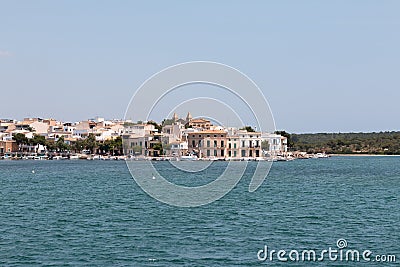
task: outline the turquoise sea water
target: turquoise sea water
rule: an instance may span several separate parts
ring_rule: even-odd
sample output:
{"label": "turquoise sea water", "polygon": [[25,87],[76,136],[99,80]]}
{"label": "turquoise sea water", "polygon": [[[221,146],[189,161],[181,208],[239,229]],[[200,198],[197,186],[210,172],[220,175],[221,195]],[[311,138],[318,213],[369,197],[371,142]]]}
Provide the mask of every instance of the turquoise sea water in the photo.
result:
{"label": "turquoise sea water", "polygon": [[[333,157],[328,159],[316,159],[274,163],[268,177],[256,192],[250,194],[247,190],[255,163],[250,163],[246,174],[235,188],[223,198],[211,204],[196,208],[180,208],[168,206],[153,199],[140,189],[130,175],[125,163],[121,161],[0,161],[0,266],[287,266],[398,266],[400,261],[400,157]],[[376,254],[395,254],[397,263],[355,262],[331,261],[327,258],[321,262],[262,262],[257,259],[257,252],[267,245],[269,249],[300,250],[313,249],[319,251],[330,247],[337,248],[336,241],[341,238],[346,239],[349,248],[362,251],[367,249]],[[215,162],[204,175],[189,174],[178,181],[195,185],[206,183],[225,166],[226,162]],[[174,169],[166,162],[156,162],[157,167],[174,179]]]}

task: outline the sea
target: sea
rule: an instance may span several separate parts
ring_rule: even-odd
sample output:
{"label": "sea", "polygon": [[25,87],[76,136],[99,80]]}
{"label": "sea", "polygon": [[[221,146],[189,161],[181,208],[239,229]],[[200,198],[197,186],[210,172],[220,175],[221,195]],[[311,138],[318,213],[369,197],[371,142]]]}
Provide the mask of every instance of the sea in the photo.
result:
{"label": "sea", "polygon": [[[400,266],[400,157],[367,157],[332,157],[325,159],[296,160],[287,162],[274,162],[266,179],[256,192],[248,192],[249,184],[257,162],[249,162],[244,175],[234,189],[220,199],[204,206],[187,208],[171,206],[154,199],[141,189],[132,177],[124,161],[87,161],[83,160],[37,161],[0,161],[0,266]],[[179,182],[189,186],[205,184],[214,179],[228,164],[218,161],[213,163],[200,175],[189,172],[179,176]],[[153,164],[173,181],[178,172],[171,163],[159,161]]]}

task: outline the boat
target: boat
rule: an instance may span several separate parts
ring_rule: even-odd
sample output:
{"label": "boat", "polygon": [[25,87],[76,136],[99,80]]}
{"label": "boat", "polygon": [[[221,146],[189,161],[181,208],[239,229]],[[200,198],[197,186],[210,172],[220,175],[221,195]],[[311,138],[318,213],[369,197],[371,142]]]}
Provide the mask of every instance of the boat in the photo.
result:
{"label": "boat", "polygon": [[75,155],[70,155],[69,159],[70,157],[70,160],[78,160],[79,158],[79,156],[74,154]]}
{"label": "boat", "polygon": [[288,161],[286,157],[282,156],[277,156],[276,161]]}
{"label": "boat", "polygon": [[88,155],[84,154],[79,154],[78,157],[78,159],[87,159],[88,157]]}
{"label": "boat", "polygon": [[182,161],[191,161],[198,160],[198,157],[193,155],[188,155],[190,156],[181,156],[180,159]]}
{"label": "boat", "polygon": [[39,156],[35,156],[34,159],[35,160],[46,160],[49,158],[45,155],[37,155]]}
{"label": "boat", "polygon": [[314,158],[329,158],[329,155],[328,155],[324,153],[318,153],[314,155]]}

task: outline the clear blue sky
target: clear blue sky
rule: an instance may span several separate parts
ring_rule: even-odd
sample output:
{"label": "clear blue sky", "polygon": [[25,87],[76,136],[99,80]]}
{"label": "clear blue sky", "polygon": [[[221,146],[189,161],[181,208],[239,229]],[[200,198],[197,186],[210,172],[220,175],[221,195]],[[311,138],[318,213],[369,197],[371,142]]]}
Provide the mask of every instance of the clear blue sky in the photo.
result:
{"label": "clear blue sky", "polygon": [[170,65],[193,60],[207,60],[225,63],[243,71],[259,85],[270,103],[278,129],[284,129],[290,132],[363,131],[400,130],[399,120],[400,82],[400,1],[197,1],[11,1],[0,1],[0,117],[20,119],[29,116],[51,117],[73,121],[100,116],[108,118],[122,118],[129,100],[141,83],[154,73]]}

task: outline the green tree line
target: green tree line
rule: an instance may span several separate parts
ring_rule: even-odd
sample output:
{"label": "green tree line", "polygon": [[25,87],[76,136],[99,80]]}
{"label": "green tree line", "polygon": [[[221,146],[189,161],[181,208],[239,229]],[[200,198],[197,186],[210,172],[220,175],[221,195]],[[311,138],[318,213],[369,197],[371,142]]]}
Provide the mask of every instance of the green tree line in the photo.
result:
{"label": "green tree line", "polygon": [[83,139],[79,139],[74,142],[70,144],[65,143],[64,136],[60,136],[56,141],[52,140],[48,140],[43,136],[36,134],[33,135],[33,138],[28,138],[22,133],[13,134],[13,138],[18,145],[29,145],[34,146],[39,144],[40,145],[46,146],[48,151],[55,152],[70,152],[72,151],[76,153],[84,150],[88,150],[92,153],[120,155],[122,154],[122,137],[117,137],[113,139],[102,141],[97,141],[94,134],[90,133],[87,138]]}
{"label": "green tree line", "polygon": [[360,133],[326,133],[304,134],[287,134],[288,139],[289,149],[293,151],[305,151],[311,153],[325,152],[335,154],[371,154],[394,155],[400,154],[400,132],[391,131],[393,132],[384,132]]}

